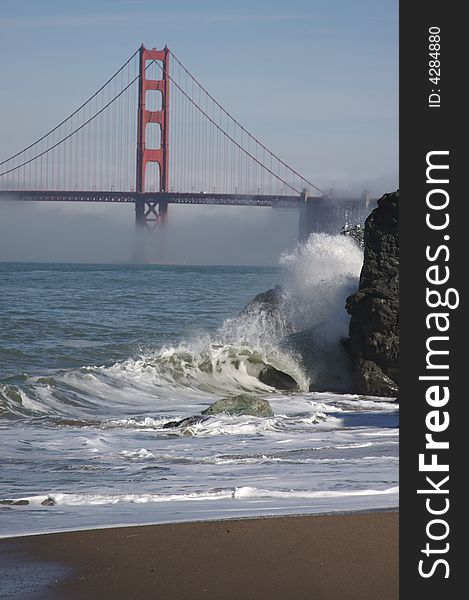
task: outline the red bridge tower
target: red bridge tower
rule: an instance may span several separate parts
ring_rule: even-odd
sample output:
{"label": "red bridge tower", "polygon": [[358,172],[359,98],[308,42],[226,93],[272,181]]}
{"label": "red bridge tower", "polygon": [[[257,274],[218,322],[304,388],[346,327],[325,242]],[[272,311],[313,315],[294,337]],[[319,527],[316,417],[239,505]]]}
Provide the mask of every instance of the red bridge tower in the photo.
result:
{"label": "red bridge tower", "polygon": [[[168,147],[169,135],[169,51],[167,47],[162,50],[147,50],[142,43],[139,52],[139,80],[138,103],[137,152],[136,179],[136,187],[137,197],[135,202],[136,212],[136,223],[138,228],[146,226],[153,228],[167,219],[168,203],[164,200],[146,195],[139,198],[139,193],[147,192],[145,179],[146,173],[146,167],[148,163],[157,163],[159,171],[159,192],[169,192],[169,151]],[[157,123],[160,128],[160,148],[146,148],[146,128],[149,123]],[[154,111],[146,109],[146,93],[152,89],[161,93],[161,109]],[[146,79],[147,61],[158,61],[157,64],[161,66],[161,79]]]}

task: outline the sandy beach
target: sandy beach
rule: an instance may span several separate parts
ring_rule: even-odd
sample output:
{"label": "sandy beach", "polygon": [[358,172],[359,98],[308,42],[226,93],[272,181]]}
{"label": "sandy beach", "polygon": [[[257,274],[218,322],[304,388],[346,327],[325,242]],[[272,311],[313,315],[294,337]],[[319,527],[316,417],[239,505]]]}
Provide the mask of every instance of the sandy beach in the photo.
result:
{"label": "sandy beach", "polygon": [[69,532],[0,539],[0,565],[1,597],[12,599],[91,599],[95,598],[178,599],[241,599],[390,600],[398,599],[398,511],[380,511],[367,513],[251,519],[167,524]]}

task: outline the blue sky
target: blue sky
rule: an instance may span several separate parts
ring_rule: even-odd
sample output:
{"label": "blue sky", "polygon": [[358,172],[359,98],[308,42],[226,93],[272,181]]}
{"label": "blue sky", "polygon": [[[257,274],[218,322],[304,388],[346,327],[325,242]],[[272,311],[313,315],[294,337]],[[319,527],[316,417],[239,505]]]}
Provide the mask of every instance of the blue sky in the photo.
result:
{"label": "blue sky", "polygon": [[398,187],[398,0],[267,0],[239,0],[235,3],[210,0],[92,0],[0,0],[0,107],[0,157],[6,157],[36,138],[68,114],[94,91],[143,41],[147,47],[161,47],[166,43],[226,108],[278,155],[321,187],[357,191],[366,187],[376,195]]}

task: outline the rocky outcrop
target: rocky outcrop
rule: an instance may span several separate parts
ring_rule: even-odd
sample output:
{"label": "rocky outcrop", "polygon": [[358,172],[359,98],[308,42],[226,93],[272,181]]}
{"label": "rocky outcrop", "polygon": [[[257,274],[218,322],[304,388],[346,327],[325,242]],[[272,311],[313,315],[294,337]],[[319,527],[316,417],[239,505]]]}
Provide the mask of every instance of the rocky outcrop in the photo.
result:
{"label": "rocky outcrop", "polygon": [[187,417],[183,419],[175,421],[170,421],[166,423],[161,427],[164,429],[173,429],[187,427],[206,421],[208,417],[201,415],[195,415],[193,416]]}
{"label": "rocky outcrop", "polygon": [[[364,248],[364,260],[358,291],[347,298],[346,308],[350,315],[349,338],[341,340],[335,333],[338,324],[332,320],[325,321],[303,331],[297,331],[293,325],[291,298],[280,285],[255,297],[242,312],[246,315],[264,315],[265,325],[277,334],[281,347],[295,357],[311,382],[310,391],[354,392],[366,395],[396,396],[398,392],[399,320],[399,239],[398,235],[399,215],[399,192],[383,195],[378,202],[378,206],[367,219],[364,228],[357,226],[345,226],[341,233],[353,239],[357,245]],[[283,379],[286,374],[270,372],[258,376],[261,381],[278,389],[295,389],[297,383]]]}
{"label": "rocky outcrop", "polygon": [[284,288],[280,285],[276,285],[274,288],[258,294],[248,303],[241,313],[243,315],[248,315],[260,311],[265,313],[270,316],[277,316],[281,309],[284,291]]}
{"label": "rocky outcrop", "polygon": [[239,316],[256,320],[263,329],[279,335],[284,335],[293,331],[293,326],[289,319],[288,310],[284,309],[286,300],[284,287],[277,284],[274,288],[258,294],[251,300],[241,312]]}
{"label": "rocky outcrop", "polygon": [[297,389],[298,385],[294,378],[288,374],[275,368],[270,365],[265,365],[261,370],[258,376],[259,381],[278,390],[285,391],[292,391]]}
{"label": "rocky outcrop", "polygon": [[272,417],[274,414],[270,404],[267,400],[263,399],[251,394],[239,394],[239,395],[218,400],[204,410],[199,415],[195,415],[176,421],[169,421],[163,425],[162,429],[182,429],[207,421],[212,415],[225,414],[236,416],[248,415],[258,417]]}
{"label": "rocky outcrop", "polygon": [[202,412],[203,415],[211,415],[223,413],[231,415],[247,415],[259,417],[270,417],[274,414],[269,402],[266,400],[250,394],[240,394],[234,397],[218,400]]}
{"label": "rocky outcrop", "polygon": [[354,384],[355,392],[368,395],[389,396],[396,396],[398,392],[399,374],[398,366],[399,348],[399,191],[383,196],[378,202],[378,206],[366,220],[364,240],[365,247],[364,262],[360,277],[359,290],[347,298],[346,308],[351,316],[349,331],[348,347],[354,361]]}

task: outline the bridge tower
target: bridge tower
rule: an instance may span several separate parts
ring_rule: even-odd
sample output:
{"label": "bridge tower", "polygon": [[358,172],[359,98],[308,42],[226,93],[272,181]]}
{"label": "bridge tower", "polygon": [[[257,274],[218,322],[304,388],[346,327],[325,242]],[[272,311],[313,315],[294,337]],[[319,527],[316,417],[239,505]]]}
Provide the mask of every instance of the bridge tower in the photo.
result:
{"label": "bridge tower", "polygon": [[[166,45],[163,50],[152,49],[148,50],[142,45],[139,50],[139,78],[138,101],[137,150],[136,175],[136,190],[137,194],[135,202],[136,224],[139,229],[145,227],[153,228],[166,221],[168,210],[168,203],[158,195],[153,198],[147,195],[139,197],[139,194],[146,192],[146,168],[148,163],[157,163],[159,170],[159,192],[169,192],[169,182],[169,51]],[[147,125],[151,123],[159,124],[161,144],[159,148],[146,148],[146,141]],[[161,93],[161,109],[155,111],[147,109],[147,93],[150,89]],[[146,78],[147,61],[158,61],[157,64],[161,66],[161,79],[150,79]]]}

